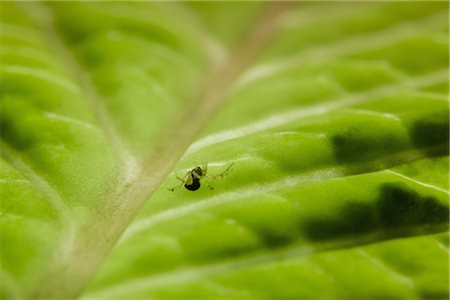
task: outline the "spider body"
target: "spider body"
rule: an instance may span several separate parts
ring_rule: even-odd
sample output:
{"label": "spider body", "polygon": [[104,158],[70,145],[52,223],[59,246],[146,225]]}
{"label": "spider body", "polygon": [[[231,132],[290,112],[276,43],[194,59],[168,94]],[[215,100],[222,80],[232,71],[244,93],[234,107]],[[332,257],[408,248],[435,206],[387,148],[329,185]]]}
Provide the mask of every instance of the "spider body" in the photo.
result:
{"label": "spider body", "polygon": [[184,183],[184,187],[189,190],[192,191],[198,190],[200,187],[201,186],[200,181],[203,176],[204,173],[202,168],[201,167],[197,167],[187,173],[188,178],[187,179]]}
{"label": "spider body", "polygon": [[[187,172],[183,178],[175,177],[182,182],[180,186],[184,186],[187,190],[192,191],[197,191],[201,186],[202,180],[205,176],[210,179],[220,179],[227,175],[231,170],[233,163],[228,166],[226,170],[220,174],[213,176],[209,176],[207,172],[207,167],[206,163],[203,167],[198,166]],[[206,182],[205,183],[211,191],[215,189]],[[173,192],[178,186],[175,187],[168,190]]]}

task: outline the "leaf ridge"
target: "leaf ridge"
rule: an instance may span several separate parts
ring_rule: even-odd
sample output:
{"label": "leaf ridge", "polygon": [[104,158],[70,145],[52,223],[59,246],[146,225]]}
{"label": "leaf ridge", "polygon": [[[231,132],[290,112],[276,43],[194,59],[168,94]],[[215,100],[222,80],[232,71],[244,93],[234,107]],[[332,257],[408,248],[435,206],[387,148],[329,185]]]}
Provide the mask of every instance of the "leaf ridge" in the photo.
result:
{"label": "leaf ridge", "polygon": [[42,177],[34,171],[32,167],[28,165],[25,161],[21,159],[18,153],[17,153],[6,144],[1,141],[1,150],[0,154],[11,166],[19,172],[35,187],[43,194],[44,194],[53,207],[57,213],[61,222],[69,228],[73,226],[73,220],[71,217],[70,210],[56,189]]}
{"label": "leaf ridge", "polygon": [[230,140],[239,138],[262,131],[282,126],[291,122],[323,115],[336,110],[359,104],[368,103],[379,98],[401,90],[407,87],[418,89],[433,84],[447,81],[448,75],[448,69],[443,69],[433,73],[418,77],[412,77],[406,80],[392,84],[375,88],[367,92],[353,93],[325,104],[323,103],[307,106],[273,115],[267,118],[261,119],[249,124],[244,125],[240,127],[211,134],[200,139],[193,143],[185,153],[185,157],[191,154],[213,145],[221,143]]}
{"label": "leaf ridge", "polygon": [[397,272],[388,266],[378,258],[377,258],[373,255],[369,254],[368,252],[361,248],[357,248],[357,253],[366,258],[371,264],[387,273],[391,278],[412,290],[416,290],[417,288],[413,280],[406,276]]}
{"label": "leaf ridge", "polygon": [[[379,165],[376,169],[353,172],[349,172],[342,168],[331,168],[318,170],[301,175],[282,178],[278,181],[274,182],[266,183],[262,186],[260,184],[248,187],[241,188],[233,191],[229,191],[220,195],[207,198],[191,203],[168,209],[137,221],[129,226],[119,242],[119,246],[127,240],[140,232],[145,231],[155,226],[180,217],[185,216],[200,210],[208,209],[225,204],[232,203],[252,196],[270,193],[274,191],[304,184],[313,183],[319,181],[333,180],[375,172],[385,172],[386,165]],[[427,156],[420,151],[414,150],[413,151],[403,152],[397,155],[403,158],[402,163],[409,163]],[[425,186],[436,190],[435,186]],[[449,194],[448,191],[443,190],[442,192]],[[417,184],[425,185],[422,183],[417,181]],[[407,176],[405,179],[412,181]]]}
{"label": "leaf ridge", "polygon": [[102,130],[111,143],[113,149],[117,149],[120,158],[125,169],[124,174],[137,174],[136,168],[137,164],[136,159],[131,153],[117,132],[113,123],[110,119],[107,111],[103,104],[103,100],[99,92],[82,66],[73,55],[58,32],[55,27],[53,12],[43,3],[33,3],[33,6],[25,5],[20,5],[20,8],[26,13],[42,28],[51,46],[59,58],[67,68],[78,84],[81,89],[82,94],[87,102],[89,107],[99,123]]}
{"label": "leaf ridge", "polygon": [[438,247],[439,248],[441,249],[448,254],[450,254],[450,250],[449,248],[445,248],[445,246],[441,245],[443,244],[439,242],[436,237],[430,236],[429,235],[429,239],[433,241]]}
{"label": "leaf ridge", "polygon": [[46,71],[38,68],[33,67],[33,68],[15,65],[2,65],[0,68],[3,71],[9,73],[22,75],[29,76],[41,79],[57,85],[74,94],[79,94],[79,88],[70,81],[57,76],[51,72]]}
{"label": "leaf ridge", "polygon": [[49,119],[66,123],[70,124],[86,129],[100,133],[100,129],[90,123],[83,121],[70,117],[64,115],[46,111],[45,113],[44,111],[44,116],[45,116]]}
{"label": "leaf ridge", "polygon": [[2,141],[0,154],[8,161],[10,165],[23,175],[35,187],[46,196],[57,213],[62,226],[62,237],[55,249],[55,256],[58,258],[51,262],[50,262],[45,271],[47,272],[51,272],[52,268],[59,265],[61,261],[65,260],[69,254],[74,244],[76,227],[76,223],[72,216],[70,208],[66,204],[56,189],[43,178],[36,173],[31,166],[29,166],[11,149]]}
{"label": "leaf ridge", "polygon": [[404,175],[395,171],[391,170],[384,170],[383,172],[397,176],[406,180],[422,186],[428,188],[441,192],[445,193],[449,195],[450,195],[450,191],[447,190],[428,183],[423,182]]}
{"label": "leaf ridge", "polygon": [[[261,253],[253,255],[229,259],[223,262],[200,266],[186,267],[182,269],[176,269],[159,274],[159,275],[137,278],[122,282],[111,287],[106,287],[93,292],[82,298],[85,300],[91,300],[121,295],[140,290],[145,290],[170,285],[177,282],[189,282],[204,277],[209,277],[239,270],[245,268],[259,266],[283,260],[296,259],[315,255],[327,251],[338,251],[351,248],[358,248],[362,245],[370,245],[376,242],[389,240],[393,237],[382,236],[378,236],[375,242],[372,236],[365,240],[352,241],[352,240],[345,241],[345,243],[337,246],[332,243],[322,243],[314,247],[301,245],[300,246],[290,247],[266,253]],[[413,228],[411,228],[411,234],[407,237],[417,237],[428,236],[429,233],[423,234],[415,234]],[[436,232],[443,232],[447,230],[444,226],[438,226],[431,231]]]}
{"label": "leaf ridge", "polygon": [[325,62],[333,59],[342,55],[346,55],[372,49],[376,49],[407,38],[414,37],[417,33],[417,28],[428,29],[433,29],[447,23],[447,13],[438,13],[423,18],[412,20],[402,22],[385,30],[378,31],[374,33],[352,36],[338,43],[321,45],[306,50],[295,56],[285,58],[276,62],[256,66],[244,74],[235,87],[239,88],[265,78],[275,75],[280,72],[295,68],[302,64],[309,64],[316,61]]}

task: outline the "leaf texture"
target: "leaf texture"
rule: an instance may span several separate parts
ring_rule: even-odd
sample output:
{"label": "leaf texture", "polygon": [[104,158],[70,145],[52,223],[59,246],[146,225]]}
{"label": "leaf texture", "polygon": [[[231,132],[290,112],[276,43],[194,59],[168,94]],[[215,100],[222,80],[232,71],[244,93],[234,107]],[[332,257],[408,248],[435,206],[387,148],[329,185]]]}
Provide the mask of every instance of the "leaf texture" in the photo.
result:
{"label": "leaf texture", "polygon": [[[448,62],[448,2],[384,2],[364,3],[324,2],[251,2],[243,3],[209,2],[5,2],[1,5],[1,168],[1,296],[7,299],[229,299],[448,299],[449,147]],[[184,189],[177,179],[193,168],[206,165],[209,178],[201,179],[201,188],[194,192]]]}

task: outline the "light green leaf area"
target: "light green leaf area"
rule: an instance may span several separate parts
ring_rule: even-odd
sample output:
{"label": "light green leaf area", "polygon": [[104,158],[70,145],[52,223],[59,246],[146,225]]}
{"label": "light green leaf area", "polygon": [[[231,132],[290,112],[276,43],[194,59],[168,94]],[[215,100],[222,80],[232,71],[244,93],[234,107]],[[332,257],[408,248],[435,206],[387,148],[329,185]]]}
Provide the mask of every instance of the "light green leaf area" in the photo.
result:
{"label": "light green leaf area", "polygon": [[[256,2],[236,3],[214,2],[1,2],[0,7],[0,110],[1,129],[0,296],[4,299],[445,299],[449,298],[449,203],[448,2],[383,2],[361,3],[327,2]],[[189,172],[200,165],[206,173],[198,190],[189,192],[176,177],[189,181]]]}

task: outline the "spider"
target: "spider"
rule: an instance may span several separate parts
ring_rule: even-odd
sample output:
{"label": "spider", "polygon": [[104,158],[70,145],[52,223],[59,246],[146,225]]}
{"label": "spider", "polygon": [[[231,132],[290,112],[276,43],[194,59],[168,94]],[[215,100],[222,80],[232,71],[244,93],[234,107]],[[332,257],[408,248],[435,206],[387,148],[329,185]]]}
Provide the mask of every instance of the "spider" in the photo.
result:
{"label": "spider", "polygon": [[[231,163],[223,172],[217,175],[213,176],[208,175],[207,170],[207,164],[204,164],[202,167],[198,166],[187,172],[183,178],[177,176],[176,178],[181,181],[180,185],[169,189],[169,191],[174,191],[175,189],[184,185],[185,188],[190,191],[195,191],[199,189],[201,185],[201,180],[205,177],[212,179],[221,179],[232,171],[231,167],[235,164]],[[214,188],[206,182],[204,182],[210,190],[214,190]]]}

